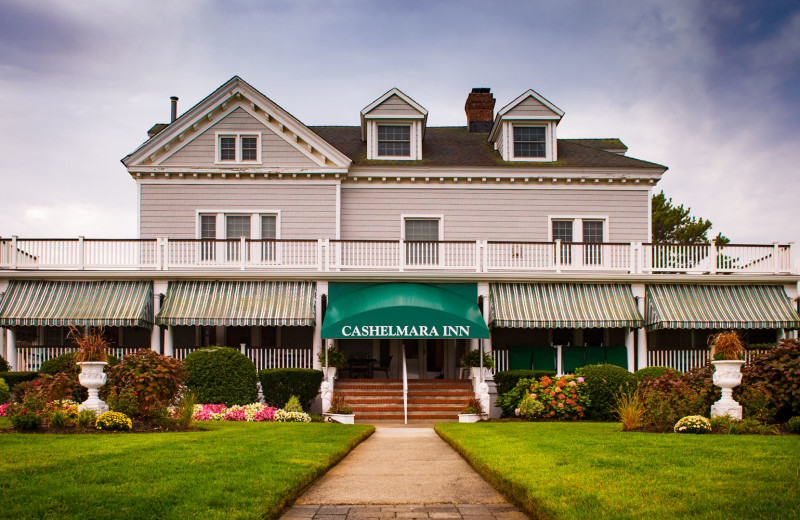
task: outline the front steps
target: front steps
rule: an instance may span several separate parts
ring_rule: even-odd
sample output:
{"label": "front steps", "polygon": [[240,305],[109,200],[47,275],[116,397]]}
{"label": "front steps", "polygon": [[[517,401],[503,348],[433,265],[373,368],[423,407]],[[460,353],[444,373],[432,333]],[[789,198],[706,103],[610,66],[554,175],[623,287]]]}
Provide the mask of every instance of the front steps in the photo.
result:
{"label": "front steps", "polygon": [[[355,413],[356,422],[388,421],[399,422],[404,421],[402,379],[336,379],[334,393],[343,397],[345,401]],[[457,420],[460,412],[466,407],[468,399],[474,395],[471,380],[415,379],[408,379],[408,421],[438,421]]]}

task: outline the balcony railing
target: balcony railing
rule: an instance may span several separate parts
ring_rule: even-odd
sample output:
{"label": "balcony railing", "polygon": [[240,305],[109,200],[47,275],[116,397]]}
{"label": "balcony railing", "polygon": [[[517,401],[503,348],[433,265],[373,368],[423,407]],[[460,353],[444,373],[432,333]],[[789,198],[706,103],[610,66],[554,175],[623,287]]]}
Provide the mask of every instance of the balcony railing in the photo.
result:
{"label": "balcony railing", "polygon": [[399,272],[409,271],[492,272],[610,272],[646,274],[671,273],[688,273],[799,274],[797,262],[793,257],[793,244],[747,245],[614,243],[459,241],[417,242],[398,240],[253,240],[244,238],[233,240],[153,239],[116,240],[106,239],[28,239],[14,237],[0,239],[0,269],[31,270],[188,270],[213,269],[313,271],[376,271]]}

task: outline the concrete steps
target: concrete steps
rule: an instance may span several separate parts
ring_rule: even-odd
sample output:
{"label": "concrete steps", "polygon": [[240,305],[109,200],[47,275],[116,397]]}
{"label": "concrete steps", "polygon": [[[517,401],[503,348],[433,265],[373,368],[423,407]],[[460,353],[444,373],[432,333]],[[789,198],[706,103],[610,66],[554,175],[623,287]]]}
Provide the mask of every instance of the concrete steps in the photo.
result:
{"label": "concrete steps", "polygon": [[[404,418],[402,380],[394,379],[338,379],[335,385],[335,394],[341,395],[355,413],[357,422],[382,421],[402,421]],[[469,398],[473,396],[471,380],[426,380],[414,379],[408,381],[408,419],[416,421],[449,420],[457,420],[457,416],[466,405]]]}

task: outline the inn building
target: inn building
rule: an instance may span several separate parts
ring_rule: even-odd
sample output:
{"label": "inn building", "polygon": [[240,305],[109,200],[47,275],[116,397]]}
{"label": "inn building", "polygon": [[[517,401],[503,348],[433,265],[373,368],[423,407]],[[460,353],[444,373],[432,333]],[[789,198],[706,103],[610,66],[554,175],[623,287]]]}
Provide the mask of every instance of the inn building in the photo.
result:
{"label": "inn building", "polygon": [[[68,326],[103,326],[117,355],[145,347],[180,359],[193,349],[216,344],[237,347],[261,367],[322,367],[323,345],[336,346],[353,360],[349,371],[341,368],[335,384],[344,391],[353,379],[380,379],[385,390],[404,378],[415,382],[422,398],[465,379],[471,392],[492,391],[492,372],[510,369],[545,369],[567,374],[586,364],[607,362],[631,370],[655,364],[686,370],[707,360],[706,337],[721,329],[737,329],[754,349],[797,334],[799,272],[792,244],[653,244],[651,233],[651,197],[667,167],[633,157],[619,138],[558,138],[563,109],[529,89],[497,110],[491,90],[477,87],[453,103],[465,102],[466,124],[453,127],[428,127],[428,110],[415,99],[395,87],[362,108],[359,126],[307,126],[237,75],[179,116],[174,97],[170,123],[153,125],[146,141],[121,160],[138,191],[138,239],[0,237],[0,352],[18,370],[37,369],[43,360],[69,350]],[[494,371],[467,370],[462,361],[466,352],[482,348],[493,356]],[[396,402],[387,402],[362,417],[394,417]],[[446,418],[453,409],[421,408],[417,418]]]}

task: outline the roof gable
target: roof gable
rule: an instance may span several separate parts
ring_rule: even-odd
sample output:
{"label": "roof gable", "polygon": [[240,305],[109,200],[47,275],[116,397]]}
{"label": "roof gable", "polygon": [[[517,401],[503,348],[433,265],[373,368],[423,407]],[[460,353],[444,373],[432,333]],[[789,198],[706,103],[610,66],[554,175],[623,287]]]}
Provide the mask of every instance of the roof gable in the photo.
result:
{"label": "roof gable", "polygon": [[489,140],[493,142],[496,138],[503,119],[515,119],[548,120],[558,122],[564,116],[565,112],[533,90],[529,89],[517,98],[497,112],[492,128],[489,134]]}
{"label": "roof gable", "polygon": [[239,77],[235,76],[228,81],[122,160],[126,167],[130,168],[138,166],[155,166],[193,141],[235,110],[243,109],[262,125],[286,144],[305,156],[319,168],[347,168],[351,162],[349,158],[317,135],[293,116]]}
{"label": "roof gable", "polygon": [[362,140],[366,140],[366,125],[365,123],[367,119],[423,119],[423,133],[425,128],[427,119],[428,111],[418,103],[398,89],[393,88],[365,107],[360,113],[361,117]]}

